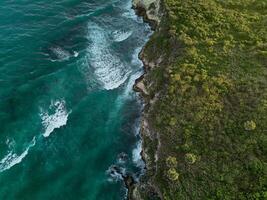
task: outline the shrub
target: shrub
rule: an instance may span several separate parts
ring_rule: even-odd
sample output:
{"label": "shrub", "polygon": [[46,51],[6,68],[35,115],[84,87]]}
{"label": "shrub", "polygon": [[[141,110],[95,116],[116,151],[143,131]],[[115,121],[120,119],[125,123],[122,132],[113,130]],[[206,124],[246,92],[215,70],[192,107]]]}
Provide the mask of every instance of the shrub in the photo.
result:
{"label": "shrub", "polygon": [[186,163],[187,161],[190,165],[191,164],[195,163],[197,158],[196,155],[195,155],[191,153],[187,153],[185,156]]}
{"label": "shrub", "polygon": [[254,158],[249,161],[248,162],[248,167],[251,172],[256,175],[262,172],[264,167],[263,163],[257,158]]}
{"label": "shrub", "polygon": [[256,129],[256,123],[252,120],[248,121],[247,120],[244,124],[244,126],[245,130],[250,131]]}
{"label": "shrub", "polygon": [[166,160],[166,165],[170,168],[176,167],[177,166],[177,162],[176,158],[172,156],[168,156],[168,158]]}
{"label": "shrub", "polygon": [[179,173],[177,173],[177,172],[174,168],[170,168],[167,172],[167,176],[169,180],[173,181],[177,181],[179,177]]}
{"label": "shrub", "polygon": [[186,143],[182,145],[181,146],[181,150],[185,152],[188,152],[190,149],[190,145]]}

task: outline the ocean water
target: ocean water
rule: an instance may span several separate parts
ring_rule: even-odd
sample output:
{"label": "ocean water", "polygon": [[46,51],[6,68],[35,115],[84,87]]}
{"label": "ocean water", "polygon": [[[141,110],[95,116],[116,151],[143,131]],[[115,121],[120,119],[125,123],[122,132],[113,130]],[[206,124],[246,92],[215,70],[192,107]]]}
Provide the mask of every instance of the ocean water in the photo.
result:
{"label": "ocean water", "polygon": [[74,200],[117,200],[125,198],[126,192],[121,175],[113,171],[114,165],[123,173],[130,173],[137,179],[143,171],[143,165],[140,155],[140,139],[138,135],[142,105],[137,95],[132,89],[135,80],[143,73],[142,64],[138,58],[138,54],[151,33],[149,26],[136,16],[131,7],[131,0],[0,0],[0,200]]}

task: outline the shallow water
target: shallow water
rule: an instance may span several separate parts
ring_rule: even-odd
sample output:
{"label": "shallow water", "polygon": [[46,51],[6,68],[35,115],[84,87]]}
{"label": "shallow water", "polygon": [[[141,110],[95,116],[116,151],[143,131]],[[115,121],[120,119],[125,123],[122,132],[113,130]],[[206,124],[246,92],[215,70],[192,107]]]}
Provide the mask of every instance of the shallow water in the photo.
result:
{"label": "shallow water", "polygon": [[138,137],[140,112],[142,108],[137,96],[132,90],[134,80],[142,74],[142,64],[138,59],[138,54],[152,32],[147,25],[131,10],[131,0],[62,0],[58,1],[46,0],[24,0],[18,1],[2,0],[0,4],[0,156],[0,199],[10,200],[15,199],[79,199],[98,200],[125,199],[126,190],[119,174],[110,174],[113,165],[119,166],[122,171],[132,173],[137,177],[142,171],[142,162],[140,158],[140,142]]}

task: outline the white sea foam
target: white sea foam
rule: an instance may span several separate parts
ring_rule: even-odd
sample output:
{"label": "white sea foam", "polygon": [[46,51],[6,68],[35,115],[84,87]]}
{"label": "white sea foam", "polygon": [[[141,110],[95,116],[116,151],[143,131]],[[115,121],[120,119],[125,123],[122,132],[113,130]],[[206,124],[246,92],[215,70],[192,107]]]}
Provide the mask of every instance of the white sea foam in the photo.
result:
{"label": "white sea foam", "polygon": [[51,47],[51,50],[56,57],[57,58],[56,60],[62,61],[69,60],[70,56],[71,58],[71,53],[64,49],[58,46],[54,47]]}
{"label": "white sea foam", "polygon": [[48,137],[54,130],[63,126],[66,125],[68,118],[69,113],[67,112],[64,99],[60,101],[51,102],[49,109],[52,110],[52,113],[49,112],[49,110],[45,111],[42,111],[40,115],[42,120],[42,124],[43,124],[45,130],[43,134],[44,137]]}
{"label": "white sea foam", "polygon": [[15,144],[15,140],[11,138],[7,138],[6,143],[6,144],[10,150],[11,149],[14,148],[16,143]]}
{"label": "white sea foam", "polygon": [[95,75],[96,73],[97,78],[102,84],[105,89],[110,90],[114,89],[118,87],[126,81],[128,75],[127,71],[126,74],[123,69],[124,67],[122,63],[121,63],[119,59],[112,55],[108,52],[103,52],[102,56],[96,52],[92,53],[96,56],[94,60],[93,59],[91,63],[95,70]]}
{"label": "white sea foam", "polygon": [[136,79],[142,75],[142,72],[140,71],[130,76],[128,80],[123,89],[123,91],[117,98],[114,105],[112,110],[109,115],[109,117],[107,123],[108,124],[112,123],[112,121],[117,115],[119,111],[125,103],[126,101],[131,99],[133,98],[133,94],[135,94],[133,90],[133,86],[135,82]]}
{"label": "white sea foam", "polygon": [[137,20],[137,15],[136,15],[134,10],[132,8],[132,3],[130,0],[125,6],[125,12],[122,13],[122,16],[128,18],[132,19]]}
{"label": "white sea foam", "polygon": [[89,61],[94,70],[94,75],[95,73],[96,78],[106,90],[111,90],[117,88],[126,81],[130,72],[117,55],[109,49],[109,42],[105,34],[105,30],[96,25],[91,25],[93,26],[89,26],[89,39],[91,40],[91,44],[89,45],[88,52]]}
{"label": "white sea foam", "polygon": [[79,53],[76,51],[74,51],[74,55],[72,56],[77,57],[78,57]]}
{"label": "white sea foam", "polygon": [[136,16],[132,13],[127,11],[127,12],[122,13],[122,16],[126,18],[134,19],[135,17]]}
{"label": "white sea foam", "polygon": [[20,163],[27,155],[30,148],[34,146],[36,141],[35,140],[35,136],[27,148],[19,155],[12,150],[0,161],[0,172],[2,172],[9,169],[15,165]]}
{"label": "white sea foam", "polygon": [[144,164],[144,163],[141,156],[142,147],[142,143],[143,142],[139,141],[134,149],[133,149],[132,154],[132,158],[133,162],[137,165],[136,166],[143,168]]}
{"label": "white sea foam", "polygon": [[117,164],[125,164],[127,162],[128,156],[126,153],[122,152],[118,155],[117,160]]}
{"label": "white sea foam", "polygon": [[115,182],[123,180],[123,176],[127,175],[126,174],[126,169],[124,167],[120,167],[115,165],[111,165],[113,166],[110,166],[108,170],[106,172],[107,175],[109,176],[108,181],[113,182],[111,181],[115,181]]}
{"label": "white sea foam", "polygon": [[117,42],[121,42],[127,39],[132,35],[132,31],[116,30],[117,31],[113,31],[112,34],[113,40]]}
{"label": "white sea foam", "polygon": [[139,66],[141,68],[143,65],[142,61],[139,59],[139,53],[141,52],[142,48],[143,47],[139,47],[135,49],[133,54],[132,57],[131,64],[134,65]]}
{"label": "white sea foam", "polygon": [[133,93],[134,95],[133,87],[136,80],[137,79],[144,73],[142,71],[138,71],[140,72],[137,72],[130,77],[127,85],[123,94],[123,97],[126,98],[126,97],[131,98],[130,94]]}

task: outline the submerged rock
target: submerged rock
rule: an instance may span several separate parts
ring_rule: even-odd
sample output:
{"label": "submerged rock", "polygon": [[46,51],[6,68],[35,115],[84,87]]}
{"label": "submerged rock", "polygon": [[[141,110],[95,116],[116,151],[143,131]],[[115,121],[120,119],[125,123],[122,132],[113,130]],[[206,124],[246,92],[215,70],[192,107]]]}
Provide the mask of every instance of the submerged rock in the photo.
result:
{"label": "submerged rock", "polygon": [[125,153],[124,152],[120,153],[117,157],[117,159],[119,163],[123,163],[127,162],[128,158],[128,155]]}

